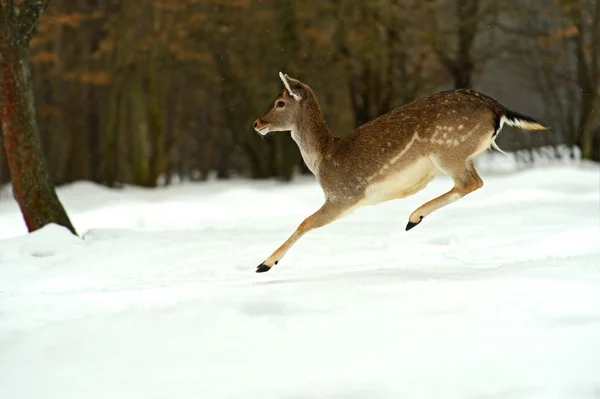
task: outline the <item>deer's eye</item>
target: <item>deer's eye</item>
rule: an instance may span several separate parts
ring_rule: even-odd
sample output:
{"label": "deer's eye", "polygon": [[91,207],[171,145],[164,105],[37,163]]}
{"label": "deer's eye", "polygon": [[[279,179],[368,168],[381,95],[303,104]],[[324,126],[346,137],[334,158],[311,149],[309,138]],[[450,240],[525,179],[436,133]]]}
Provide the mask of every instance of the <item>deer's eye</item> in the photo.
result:
{"label": "deer's eye", "polygon": [[280,100],[278,102],[277,100],[276,107],[278,108],[282,108],[287,104],[284,101]]}

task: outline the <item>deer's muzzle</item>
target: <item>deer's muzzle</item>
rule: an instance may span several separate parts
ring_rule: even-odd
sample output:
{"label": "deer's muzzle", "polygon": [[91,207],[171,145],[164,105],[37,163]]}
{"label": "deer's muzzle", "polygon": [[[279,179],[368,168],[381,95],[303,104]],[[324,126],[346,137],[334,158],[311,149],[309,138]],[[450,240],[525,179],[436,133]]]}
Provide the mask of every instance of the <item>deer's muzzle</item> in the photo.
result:
{"label": "deer's muzzle", "polygon": [[266,124],[261,121],[258,119],[254,122],[253,126],[256,131],[262,135],[266,135],[269,131],[271,126],[271,124]]}

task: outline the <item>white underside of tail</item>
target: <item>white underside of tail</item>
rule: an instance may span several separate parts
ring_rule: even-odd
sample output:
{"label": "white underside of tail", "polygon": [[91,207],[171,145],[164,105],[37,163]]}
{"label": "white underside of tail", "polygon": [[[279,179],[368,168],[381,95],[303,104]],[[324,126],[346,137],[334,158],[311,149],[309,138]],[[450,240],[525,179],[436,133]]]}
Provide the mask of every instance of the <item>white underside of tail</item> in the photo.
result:
{"label": "white underside of tail", "polygon": [[506,154],[502,149],[500,149],[495,140],[505,124],[511,126],[520,128],[532,131],[541,130],[545,130],[547,128],[538,123],[519,119],[515,118],[510,119],[504,115],[500,119],[500,125],[493,138],[491,142],[491,147],[500,152]]}
{"label": "white underside of tail", "polygon": [[508,154],[501,149],[497,144],[495,141],[495,138],[494,138],[491,143],[491,146],[496,150],[503,154],[508,155]]}
{"label": "white underside of tail", "polygon": [[497,144],[495,141],[503,127],[505,123],[510,125],[510,121],[504,116],[502,116],[500,120],[500,125],[497,130],[491,142],[491,146],[496,150],[503,154],[508,155],[508,154],[501,149]]}

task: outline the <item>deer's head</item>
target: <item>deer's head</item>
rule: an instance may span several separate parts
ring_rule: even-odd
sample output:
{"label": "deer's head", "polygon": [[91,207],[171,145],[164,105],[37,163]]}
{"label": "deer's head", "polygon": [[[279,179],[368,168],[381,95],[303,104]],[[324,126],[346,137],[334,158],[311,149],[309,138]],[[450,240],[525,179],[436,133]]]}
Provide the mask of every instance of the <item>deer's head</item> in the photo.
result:
{"label": "deer's head", "polygon": [[313,95],[309,88],[301,82],[286,75],[280,72],[279,75],[286,88],[271,104],[254,123],[254,128],[259,134],[264,135],[274,131],[288,131],[293,129],[301,111],[301,103]]}

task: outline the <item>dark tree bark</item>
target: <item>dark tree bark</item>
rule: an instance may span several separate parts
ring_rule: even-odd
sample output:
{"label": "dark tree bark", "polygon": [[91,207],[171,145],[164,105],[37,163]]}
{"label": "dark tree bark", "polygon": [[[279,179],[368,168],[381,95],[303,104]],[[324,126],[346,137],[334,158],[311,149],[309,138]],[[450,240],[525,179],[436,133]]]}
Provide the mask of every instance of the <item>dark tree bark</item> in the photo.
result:
{"label": "dark tree bark", "polygon": [[[577,82],[581,92],[579,124],[577,145],[582,150],[582,158],[594,160],[593,154],[594,134],[598,121],[600,99],[600,1],[595,1],[593,6],[584,1],[574,3],[569,9],[569,16],[577,33],[574,38],[577,63]],[[588,14],[588,25],[585,24],[585,14]]]}
{"label": "dark tree bark", "polygon": [[440,31],[435,13],[435,2],[430,2],[431,6],[431,22],[433,29],[433,47],[436,54],[441,63],[448,71],[452,76],[455,89],[472,88],[472,78],[475,71],[476,63],[474,53],[474,45],[478,32],[479,25],[481,17],[480,12],[480,0],[455,0],[456,10],[456,48],[453,55],[448,49],[448,44],[445,39],[446,33]]}
{"label": "dark tree bark", "polygon": [[40,14],[51,0],[27,0],[16,6],[12,0],[0,0],[0,119],[2,127],[3,141],[13,186],[13,194],[19,205],[29,231],[34,231],[50,223],[56,223],[65,227],[77,234],[56,194],[42,149],[35,112],[29,57],[28,45]]}

